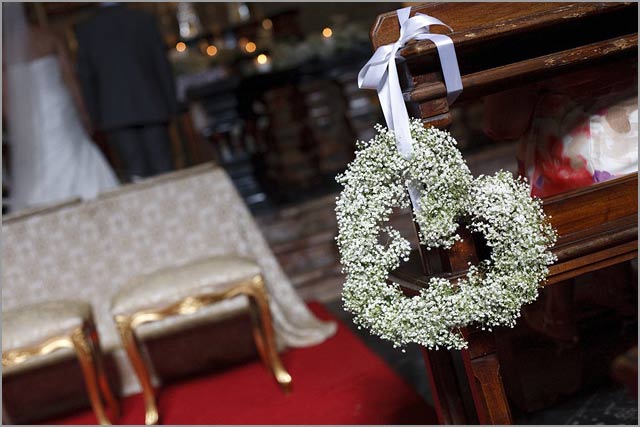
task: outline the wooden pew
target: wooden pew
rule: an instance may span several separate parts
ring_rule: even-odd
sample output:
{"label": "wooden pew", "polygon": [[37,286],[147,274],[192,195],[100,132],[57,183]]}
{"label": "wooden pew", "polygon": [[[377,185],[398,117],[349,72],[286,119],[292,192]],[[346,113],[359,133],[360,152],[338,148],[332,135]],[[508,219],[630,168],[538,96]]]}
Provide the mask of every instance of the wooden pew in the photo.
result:
{"label": "wooden pew", "polygon": [[[476,100],[486,95],[583,70],[593,70],[593,78],[598,78],[599,70],[613,67],[620,76],[635,76],[637,72],[637,3],[430,3],[412,8],[411,15],[420,12],[433,16],[450,25],[454,31],[450,35],[456,47],[464,90],[455,104]],[[637,257],[637,173],[554,196],[544,200],[544,209],[560,236],[553,250],[559,258],[551,268],[546,286],[558,286],[582,274],[626,261]],[[495,333],[470,327],[462,331],[469,343],[468,349],[458,352],[442,350],[423,352],[440,422],[444,424],[511,424],[512,416],[501,375]],[[400,51],[399,72],[407,107],[413,116],[422,118],[425,126],[447,127],[452,120],[435,46],[431,41],[411,42]],[[390,280],[400,284],[407,295],[414,295],[427,284],[431,275],[438,274],[453,280],[465,274],[468,262],[477,263],[483,249],[471,238],[466,238],[448,251],[426,251],[423,247],[411,254],[411,260],[393,273]],[[379,16],[370,33],[374,48],[397,41],[399,29],[395,11]],[[624,82],[634,84],[637,92],[637,77],[629,77]],[[433,32],[448,33],[447,28],[431,27]],[[463,374],[455,366],[463,366]]]}

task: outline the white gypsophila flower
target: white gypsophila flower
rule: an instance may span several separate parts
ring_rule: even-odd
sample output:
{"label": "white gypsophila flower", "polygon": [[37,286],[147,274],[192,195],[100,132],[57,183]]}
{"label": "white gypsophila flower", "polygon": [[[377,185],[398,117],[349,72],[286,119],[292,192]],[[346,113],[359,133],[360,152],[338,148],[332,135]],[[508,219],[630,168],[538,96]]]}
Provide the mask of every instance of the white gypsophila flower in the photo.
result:
{"label": "white gypsophila flower", "polygon": [[[523,305],[536,299],[539,284],[544,281],[555,258],[548,250],[556,241],[556,233],[545,218],[540,200],[531,198],[528,184],[523,179],[515,179],[507,172],[501,171],[492,176],[483,176],[473,179],[454,139],[446,132],[433,128],[425,129],[419,120],[413,120],[410,125],[413,142],[412,159],[406,160],[398,153],[394,133],[377,124],[377,136],[369,142],[359,142],[356,157],[336,180],[345,187],[335,203],[339,231],[336,239],[346,280],[343,290],[344,308],[354,314],[356,323],[397,346],[417,343],[429,348],[465,348],[467,343],[458,330],[475,323],[489,329],[499,325],[514,326]],[[414,219],[419,226],[419,241],[428,248],[449,248],[460,238],[456,233],[462,218],[468,219],[466,225],[471,231],[483,234],[491,251],[490,258],[470,267],[465,278],[452,283],[445,279],[434,277],[418,296],[410,298],[404,296],[398,285],[386,283],[389,273],[409,258],[410,244],[398,231],[381,225],[388,221],[394,208],[406,208],[410,204],[406,187],[412,180],[421,187],[420,210],[414,213]]]}

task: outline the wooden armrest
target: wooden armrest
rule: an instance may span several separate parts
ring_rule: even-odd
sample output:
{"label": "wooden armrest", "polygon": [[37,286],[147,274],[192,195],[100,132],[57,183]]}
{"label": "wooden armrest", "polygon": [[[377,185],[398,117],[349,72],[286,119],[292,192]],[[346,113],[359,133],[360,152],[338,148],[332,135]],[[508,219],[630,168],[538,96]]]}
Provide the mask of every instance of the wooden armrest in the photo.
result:
{"label": "wooden armrest", "polygon": [[[630,7],[634,3],[561,3],[557,2],[503,3],[498,4],[492,3],[442,3],[436,2],[412,7],[411,16],[421,13],[436,17],[453,28],[453,33],[441,26],[435,26],[430,29],[433,33],[449,34],[456,46],[461,47],[483,40],[496,38],[506,34],[549,27],[560,23],[564,23],[591,17],[606,12],[611,12]],[[399,28],[396,11],[380,15],[372,27],[370,35],[374,48],[394,42],[399,38]],[[400,53],[408,57],[417,53],[427,54],[432,52],[435,48],[431,42],[423,42],[406,48]]]}
{"label": "wooden armrest", "polygon": [[638,209],[637,198],[638,174],[634,173],[619,178],[544,199],[543,205],[545,212],[551,216],[551,222],[559,234],[559,239],[553,250],[558,257],[558,262],[550,267],[547,284],[558,282],[591,271],[637,257],[637,219]]}

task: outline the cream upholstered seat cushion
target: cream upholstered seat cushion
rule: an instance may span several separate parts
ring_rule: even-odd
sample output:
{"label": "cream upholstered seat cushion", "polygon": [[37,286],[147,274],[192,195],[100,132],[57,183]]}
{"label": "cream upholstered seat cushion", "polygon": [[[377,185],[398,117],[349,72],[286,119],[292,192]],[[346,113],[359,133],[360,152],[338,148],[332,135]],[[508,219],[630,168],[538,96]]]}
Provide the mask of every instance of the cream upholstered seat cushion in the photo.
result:
{"label": "cream upholstered seat cushion", "polygon": [[59,301],[51,301],[19,307],[2,312],[2,351],[14,350],[38,344],[50,338],[65,335],[92,318],[91,305],[83,301],[71,300],[61,300]]}
{"label": "cream upholstered seat cushion", "polygon": [[235,255],[221,255],[202,259],[180,266],[165,268],[152,273],[135,277],[125,284],[116,294],[112,301],[111,310],[114,315],[122,314],[127,315],[146,309],[159,308],[179,302],[188,297],[208,293],[223,292],[236,283],[250,279],[260,274],[260,267],[251,259]]}

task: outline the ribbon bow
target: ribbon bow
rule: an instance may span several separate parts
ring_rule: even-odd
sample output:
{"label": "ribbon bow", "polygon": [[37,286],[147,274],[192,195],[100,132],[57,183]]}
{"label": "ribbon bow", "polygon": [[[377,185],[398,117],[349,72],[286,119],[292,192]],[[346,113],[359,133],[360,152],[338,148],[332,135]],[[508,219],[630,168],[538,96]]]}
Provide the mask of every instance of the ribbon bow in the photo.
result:
{"label": "ribbon bow", "polygon": [[445,35],[429,33],[430,25],[442,25],[452,30],[448,25],[433,17],[423,14],[417,14],[409,19],[411,8],[407,7],[397,11],[398,18],[400,25],[400,38],[394,43],[379,47],[371,58],[360,71],[358,77],[358,83],[360,88],[377,90],[381,105],[388,128],[395,133],[400,153],[407,159],[411,158],[411,152],[412,140],[409,129],[409,118],[400,86],[395,59],[398,51],[411,39],[421,40],[430,40],[435,43],[439,55],[448,96],[449,105],[455,100],[462,90],[462,86],[456,54],[451,38]]}
{"label": "ribbon bow", "polygon": [[[455,50],[451,38],[445,35],[429,33],[430,25],[442,25],[453,31],[450,27],[434,17],[423,14],[417,14],[413,17],[409,18],[411,6],[397,10],[397,14],[400,26],[400,38],[394,43],[379,47],[371,58],[360,71],[358,77],[358,84],[360,88],[377,90],[387,127],[394,132],[399,152],[408,161],[412,156],[412,139],[409,126],[409,118],[400,86],[396,64],[396,57],[399,50],[410,40],[431,40],[436,46],[439,55],[447,92],[447,98],[450,105],[455,100],[462,90],[462,85]],[[409,192],[414,208],[418,208],[417,202],[419,194],[415,185],[409,185]]]}

